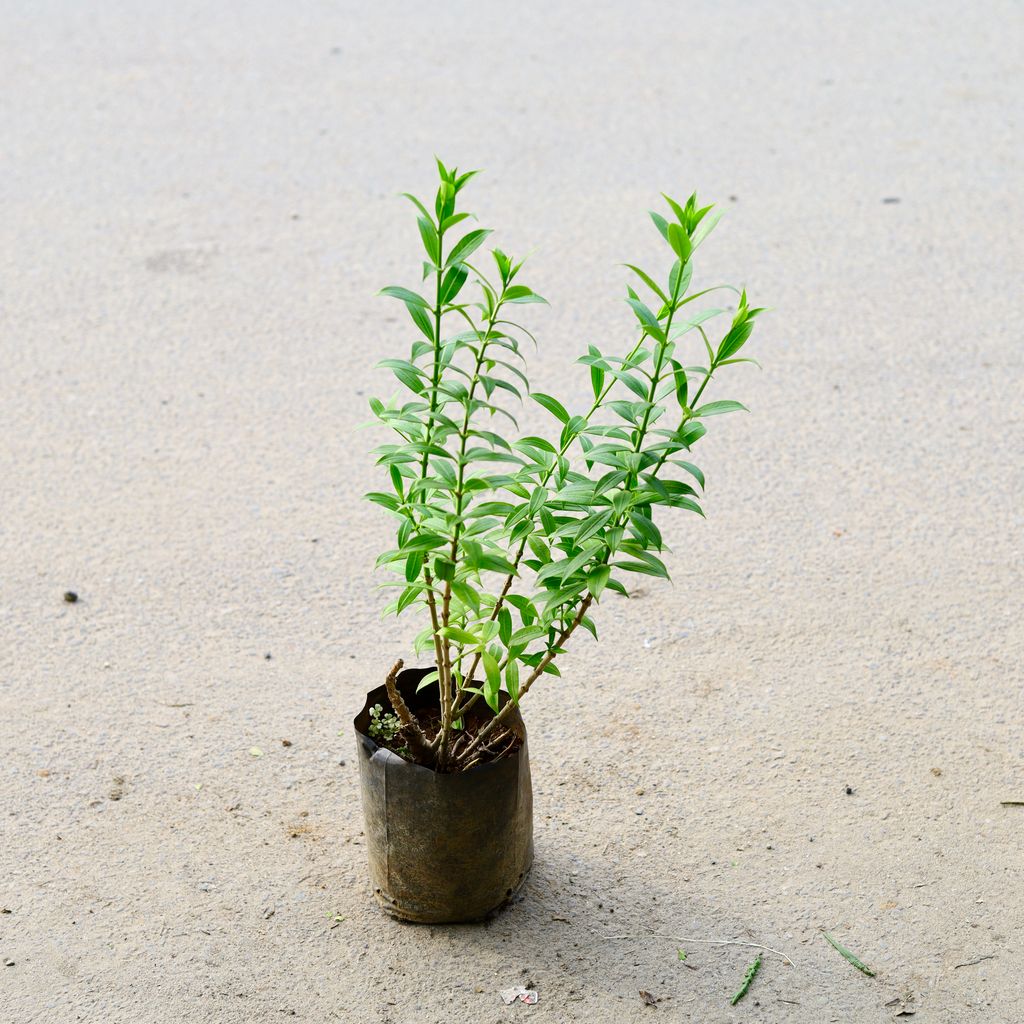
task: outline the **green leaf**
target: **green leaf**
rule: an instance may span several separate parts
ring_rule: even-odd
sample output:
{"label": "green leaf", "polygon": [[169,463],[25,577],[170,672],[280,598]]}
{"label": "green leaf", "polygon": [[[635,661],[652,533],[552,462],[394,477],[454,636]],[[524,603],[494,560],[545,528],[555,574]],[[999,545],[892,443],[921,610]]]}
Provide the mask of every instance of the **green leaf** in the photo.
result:
{"label": "green leaf", "polygon": [[406,307],[409,314],[414,323],[427,339],[432,342],[434,341],[434,325],[429,318],[427,311],[419,305],[407,302]]}
{"label": "green leaf", "polygon": [[462,628],[455,626],[441,627],[438,631],[439,635],[455,641],[460,644],[476,647],[480,645],[481,640],[473,634]]}
{"label": "green leaf", "polygon": [[383,492],[370,492],[364,495],[365,499],[377,504],[392,511],[397,511],[400,504],[397,498],[393,495]]}
{"label": "green leaf", "polygon": [[715,227],[723,215],[724,211],[716,211],[709,216],[705,216],[699,225],[693,232],[691,239],[692,248],[696,248],[708,236]]}
{"label": "green leaf", "polygon": [[468,276],[467,268],[461,264],[452,267],[445,273],[442,283],[440,296],[442,304],[452,302],[462,288]]}
{"label": "green leaf", "polygon": [[530,397],[543,407],[563,423],[568,423],[570,416],[569,414],[558,400],[551,396],[538,392],[531,392]]}
{"label": "green leaf", "polygon": [[475,613],[479,613],[480,603],[480,597],[476,590],[468,584],[462,581],[454,580],[451,584],[452,594],[467,608],[471,608]]}
{"label": "green leaf", "polygon": [[448,257],[445,266],[450,267],[467,259],[483,242],[491,232],[489,229],[476,229],[464,236],[455,246]]}
{"label": "green leaf", "polygon": [[688,226],[688,219],[684,210],[676,200],[664,193],[661,194],[669,205],[677,218],[679,224],[685,228]]}
{"label": "green leaf", "polygon": [[441,581],[449,582],[454,579],[456,568],[455,564],[445,556],[438,556],[433,563],[433,571],[435,578]]}
{"label": "green leaf", "polygon": [[624,265],[638,276],[663,302],[667,304],[669,300],[665,293],[660,287],[647,273],[637,266],[628,263]]}
{"label": "green leaf", "polygon": [[447,538],[433,534],[426,533],[411,538],[406,542],[402,544],[403,552],[407,554],[413,552],[422,552],[429,551],[448,543]]}
{"label": "green leaf", "polygon": [[588,588],[595,599],[600,599],[601,595],[608,584],[611,574],[611,566],[604,564],[598,566],[588,574],[587,580]]}
{"label": "green leaf", "polygon": [[868,976],[875,977],[875,972],[867,966],[828,933],[823,931],[824,938],[849,962],[857,969]]}
{"label": "green leaf", "polygon": [[650,216],[652,220],[659,232],[666,241],[668,240],[668,223],[664,217],[655,212],[651,211]]}
{"label": "green leaf", "polygon": [[423,563],[423,555],[420,553],[411,553],[406,560],[405,573],[406,580],[411,583],[417,580],[422,569]]}
{"label": "green leaf", "polygon": [[505,671],[505,678],[506,688],[514,703],[518,703],[520,691],[519,682],[519,672],[518,663],[513,659],[509,659]]}
{"label": "green leaf", "polygon": [[509,644],[513,630],[513,625],[511,612],[506,608],[502,607],[498,613],[499,637],[502,643],[507,647]]}
{"label": "green leaf", "polygon": [[670,293],[678,300],[685,294],[692,278],[692,263],[688,260],[684,262],[676,261],[670,273]]}
{"label": "green leaf", "polygon": [[685,230],[679,224],[673,223],[668,225],[667,234],[667,239],[670,245],[682,263],[686,264],[692,250],[690,239]]}
{"label": "green leaf", "polygon": [[723,339],[719,347],[716,359],[722,361],[730,358],[740,350],[749,338],[754,328],[753,322],[749,319],[734,325]]}
{"label": "green leaf", "polygon": [[423,203],[418,198],[411,194],[406,192],[400,194],[411,201],[428,221],[431,219],[429,213]]}
{"label": "green leaf", "polygon": [[685,370],[681,364],[676,360],[672,358],[671,363],[673,370],[676,396],[681,409],[685,410],[687,407],[688,391],[688,382]]}
{"label": "green leaf", "polygon": [[488,651],[484,651],[482,655],[482,661],[485,671],[486,677],[483,687],[484,698],[489,707],[497,714],[499,707],[499,696],[501,676],[499,665],[494,656]]}
{"label": "green leaf", "polygon": [[658,319],[646,305],[637,298],[630,297],[626,300],[633,309],[638,319],[648,334],[659,341],[665,341],[665,336]]}
{"label": "green leaf", "polygon": [[744,405],[737,401],[729,400],[721,400],[708,403],[693,411],[693,417],[698,418],[727,413],[734,411],[749,411]]}
{"label": "green leaf", "polygon": [[692,463],[680,460],[673,460],[675,463],[683,468],[693,476],[698,482],[703,490],[705,486],[705,478],[703,473],[697,466]]}
{"label": "green leaf", "polygon": [[575,535],[575,543],[579,545],[600,531],[612,519],[614,514],[611,509],[606,509],[584,519],[580,528]]}
{"label": "green leaf", "polygon": [[515,285],[506,289],[504,295],[505,301],[512,303],[524,304],[529,303],[542,303],[546,304],[547,300],[529,288],[523,285]]}
{"label": "green leaf", "polygon": [[425,217],[420,217],[417,222],[424,247],[432,263],[436,265],[438,262],[440,242],[437,231],[432,221]]}
{"label": "green leaf", "polygon": [[413,603],[422,591],[422,587],[418,585],[414,585],[405,589],[399,599],[396,605],[396,614],[401,614],[407,607]]}
{"label": "green leaf", "polygon": [[418,294],[408,289],[398,286],[388,286],[380,290],[379,294],[396,298],[406,303],[411,303],[429,309],[431,308],[427,300]]}

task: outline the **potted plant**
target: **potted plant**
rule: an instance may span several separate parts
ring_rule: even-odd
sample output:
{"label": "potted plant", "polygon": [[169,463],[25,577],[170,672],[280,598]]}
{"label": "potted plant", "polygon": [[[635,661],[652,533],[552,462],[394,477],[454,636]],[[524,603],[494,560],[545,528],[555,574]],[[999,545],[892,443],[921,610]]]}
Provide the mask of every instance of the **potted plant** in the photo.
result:
{"label": "potted plant", "polygon": [[[446,922],[480,919],[503,904],[524,882],[532,861],[532,803],[526,732],[519,706],[545,674],[560,674],[556,662],[580,629],[598,636],[593,614],[610,593],[628,596],[627,582],[634,573],[669,578],[657,519],[664,508],[699,514],[704,476],[688,456],[710,417],[744,408],[731,399],[704,400],[723,367],[751,361],[743,352],[760,310],[749,306],[745,292],[724,285],[692,291],[694,254],[719,219],[713,207],[667,199],[666,214],[650,214],[667,248],[668,272],[659,279],[634,264],[626,300],[636,318],[635,337],[615,353],[590,344],[579,360],[589,373],[593,396],[588,408],[575,414],[549,394],[531,389],[522,352],[533,335],[514,318],[523,305],[546,301],[521,280],[522,263],[495,247],[485,259],[482,247],[490,234],[457,205],[474,172],[461,173],[438,162],[440,182],[431,208],[412,195],[424,254],[421,290],[392,286],[382,291],[405,305],[413,339],[408,357],[383,360],[401,385],[398,398],[370,400],[373,415],[397,437],[375,450],[391,487],[366,495],[397,520],[397,543],[376,561],[397,575],[387,613],[420,615],[423,627],[411,645],[417,655],[429,651],[430,665],[412,670],[397,662],[355,719],[371,875],[377,900],[392,914],[408,920]],[[547,436],[521,435],[509,405],[529,397],[554,418]],[[697,303],[705,297],[731,292],[729,309]]]}

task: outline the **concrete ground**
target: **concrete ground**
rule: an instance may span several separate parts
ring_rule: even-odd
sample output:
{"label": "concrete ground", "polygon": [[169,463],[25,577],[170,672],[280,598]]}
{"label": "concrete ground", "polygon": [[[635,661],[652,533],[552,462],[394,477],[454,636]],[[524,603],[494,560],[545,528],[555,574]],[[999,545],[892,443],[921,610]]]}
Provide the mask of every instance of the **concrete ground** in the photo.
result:
{"label": "concrete ground", "polygon": [[[1023,1020],[1024,818],[1024,780],[1021,499],[1024,489],[1021,344],[1021,7],[1015,3],[313,3],[78,2],[2,3],[0,233],[0,962],[0,1022],[374,1022],[876,1022],[914,1011],[919,1024]],[[632,335],[619,264],[661,255],[645,213],[663,190],[718,199],[729,211],[703,256],[702,279],[740,280],[772,310],[751,344],[765,371],[740,371],[727,391],[753,412],[716,421],[702,448],[709,519],[668,518],[674,585],[649,582],[632,602],[605,602],[602,643],[583,642],[527,704],[536,789],[537,865],[525,899],[486,927],[424,928],[391,923],[368,899],[350,721],[363,695],[409,647],[413,622],[381,619],[370,570],[391,526],[360,494],[381,481],[371,459],[365,397],[392,387],[376,360],[404,349],[410,335],[378,286],[414,282],[418,237],[400,190],[431,187],[433,155],[486,170],[468,196],[504,248],[534,253],[528,278],[553,306],[528,311],[543,344],[532,363],[536,386],[580,406],[590,385],[573,361],[591,339],[619,347]],[[737,1007],[728,1004],[756,950],[732,938],[774,949]],[[822,939],[826,928],[878,973],[861,975]],[[503,1006],[498,990],[531,981],[539,1004]]]}

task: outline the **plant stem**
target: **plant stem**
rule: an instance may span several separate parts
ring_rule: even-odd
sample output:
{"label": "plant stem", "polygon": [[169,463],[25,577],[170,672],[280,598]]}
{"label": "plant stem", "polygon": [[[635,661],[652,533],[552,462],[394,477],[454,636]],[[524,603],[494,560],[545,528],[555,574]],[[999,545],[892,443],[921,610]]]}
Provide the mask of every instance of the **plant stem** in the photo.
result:
{"label": "plant stem", "polygon": [[[468,390],[460,436],[458,477],[455,492],[455,520],[449,559],[455,566],[462,523],[462,505],[464,497],[465,469],[465,455],[468,443],[473,400],[491,333],[500,310],[504,293],[503,289],[481,339],[470,385]],[[457,716],[455,709],[458,694],[451,692],[451,645],[444,640],[444,657],[449,679],[449,692],[450,700],[446,715],[443,707],[438,747],[438,765],[443,768],[447,759],[448,740],[453,722]],[[451,579],[445,582],[442,605],[442,625],[447,628],[450,619]]]}
{"label": "plant stem", "polygon": [[[512,587],[528,541],[524,538],[519,547],[512,562],[512,570],[506,578],[504,584],[488,621],[495,621],[504,605],[504,601]],[[579,434],[567,439],[561,447],[555,460],[540,479],[537,486],[543,487],[550,479],[561,458]],[[601,405],[616,382],[614,377],[595,399],[589,410],[583,418],[586,422]],[[478,652],[464,678],[472,680],[481,660],[481,654]],[[627,361],[634,356],[648,336],[648,331],[644,330],[635,346],[626,357]],[[476,701],[478,695],[474,695],[468,702],[456,710],[456,717],[468,710]]]}
{"label": "plant stem", "polygon": [[466,764],[475,750],[490,734],[497,726],[505,721],[544,670],[557,655],[581,623],[594,598],[590,593],[583,598],[574,620],[566,626],[546,654],[520,688],[519,697],[516,701],[509,700],[505,705],[480,731],[460,756],[460,762]]}
{"label": "plant stem", "polygon": [[[638,427],[634,450],[639,453],[649,425],[650,416],[665,360],[665,354],[674,317],[679,305],[679,284],[682,276],[681,272],[677,277],[664,330],[665,341],[659,345],[657,361],[655,365],[648,397],[648,406],[645,411],[642,424]],[[508,575],[491,616],[491,621],[495,620],[512,585],[515,573]],[[560,647],[563,639],[567,639],[579,624],[593,599],[588,594],[576,619],[566,633],[558,641],[555,646]],[[614,384],[614,379],[596,398],[584,419],[588,420],[599,407]],[[525,538],[521,543],[513,563],[513,568],[517,569],[527,543]],[[635,353],[649,334],[645,330],[627,358],[627,362]],[[557,458],[541,480],[539,486],[543,486],[550,477],[558,463]],[[472,661],[468,678],[472,678],[481,657],[479,652]],[[456,715],[464,713],[475,703],[475,697],[456,710]],[[539,673],[535,673],[521,689],[520,697],[524,694]],[[560,449],[559,459],[575,438],[570,437]],[[625,487],[635,486],[636,475],[632,473]],[[554,656],[550,654],[541,664],[541,672]],[[610,551],[606,551],[601,562],[607,562],[610,557]]]}
{"label": "plant stem", "polygon": [[388,674],[385,683],[390,703],[408,735],[410,749],[421,757],[429,756],[431,747],[417,720],[404,701],[397,687],[397,677],[404,664],[403,660],[399,659]]}
{"label": "plant stem", "polygon": [[[441,721],[439,760],[444,758],[445,725],[451,722],[452,700],[449,649],[438,633],[441,623],[438,616],[436,598],[433,592],[432,578],[426,556],[423,567],[424,579],[427,585],[427,600],[430,612],[438,675]],[[443,233],[439,218],[438,227],[438,252],[435,295],[432,381],[429,408],[429,418],[421,467],[421,480],[425,479],[429,468],[429,444],[436,411],[441,369],[440,361],[441,345],[443,253]]]}

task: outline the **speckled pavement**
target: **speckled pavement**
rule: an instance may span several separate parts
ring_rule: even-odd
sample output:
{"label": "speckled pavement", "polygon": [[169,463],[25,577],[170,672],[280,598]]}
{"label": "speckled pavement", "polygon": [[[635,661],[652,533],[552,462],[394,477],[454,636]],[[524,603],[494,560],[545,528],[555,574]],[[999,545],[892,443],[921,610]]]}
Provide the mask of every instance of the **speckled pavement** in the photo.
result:
{"label": "speckled pavement", "polygon": [[[1024,852],[1024,789],[1022,705],[1021,99],[1022,10],[1017,3],[693,4],[80,3],[1,4],[0,315],[0,1022],[336,1022],[411,1024],[499,1022],[873,1024],[914,1009],[913,1024],[1018,1024],[1024,1017],[1020,962]],[[590,383],[574,360],[591,340],[624,348],[631,333],[621,261],[648,263],[662,253],[645,213],[663,191],[718,200],[729,212],[702,253],[701,281],[739,280],[771,308],[750,345],[765,371],[743,368],[717,396],[741,399],[752,413],[715,420],[698,458],[708,477],[707,522],[685,515],[664,521],[674,580],[601,608],[602,643],[582,642],[526,706],[535,781],[537,865],[524,899],[486,927],[412,928],[381,917],[367,895],[350,717],[419,627],[381,617],[370,571],[390,524],[358,496],[376,484],[365,398],[391,386],[374,362],[407,346],[409,332],[377,287],[415,281],[418,237],[400,191],[430,188],[433,152],[460,166],[487,168],[467,196],[501,246],[531,256],[529,280],[552,304],[526,311],[543,344],[531,362],[536,386],[580,406]],[[756,949],[707,941],[733,939],[772,947],[746,999],[728,1005]],[[865,977],[825,942],[825,928],[877,972]],[[539,1004],[504,1006],[498,992],[529,982]]]}

